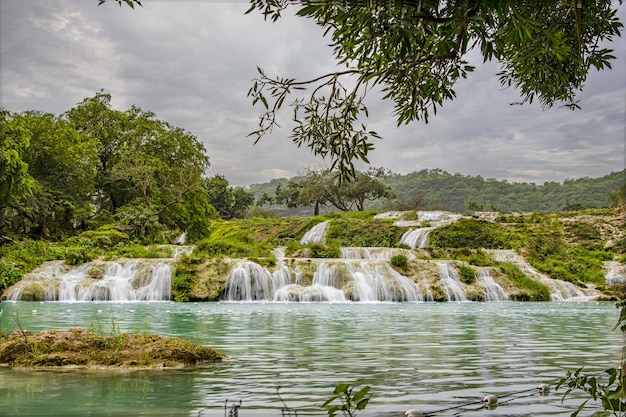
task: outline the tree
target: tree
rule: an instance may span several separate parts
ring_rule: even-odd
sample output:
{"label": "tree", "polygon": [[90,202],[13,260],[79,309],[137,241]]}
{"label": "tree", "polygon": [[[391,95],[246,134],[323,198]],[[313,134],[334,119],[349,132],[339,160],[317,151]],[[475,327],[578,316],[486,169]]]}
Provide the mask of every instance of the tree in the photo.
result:
{"label": "tree", "polygon": [[261,103],[265,112],[260,116],[258,129],[251,134],[257,141],[277,127],[278,112],[289,95],[310,87],[310,91],[293,100],[295,125],[291,135],[294,144],[308,146],[314,153],[331,159],[333,167],[338,167],[341,177],[355,177],[354,159],[367,162],[367,154],[373,148],[372,139],[379,136],[359,122],[360,117],[368,115],[364,100],[368,91],[377,85],[394,104],[398,125],[420,120],[426,121],[448,100],[455,99],[455,83],[473,70],[465,58],[472,50],[479,51],[484,61],[500,61],[500,71],[497,75],[501,84],[519,89],[522,103],[538,101],[546,108],[560,103],[572,109],[580,107],[575,97],[582,89],[591,68],[602,69],[611,68],[612,50],[600,45],[620,35],[621,24],[610,0],[599,1],[469,0],[442,1],[312,0],[251,0],[250,12],[258,10],[268,19],[276,21],[288,6],[298,5],[297,15],[315,20],[318,25],[325,28],[338,63],[343,69],[308,80],[268,76],[262,68],[248,93],[254,104]]}
{"label": "tree", "polygon": [[23,123],[6,110],[0,109],[0,208],[10,204],[30,194],[34,183],[33,179],[28,172],[28,165],[24,159],[25,150],[30,146],[31,133],[25,127]]}
{"label": "tree", "polygon": [[215,209],[222,219],[240,218],[244,218],[249,208],[254,202],[254,195],[242,187],[231,187],[227,179],[222,175],[218,174],[205,180],[204,187],[207,191],[208,195],[208,200]]}
{"label": "tree", "polygon": [[24,157],[30,174],[36,181],[32,195],[21,200],[14,208],[28,225],[36,234],[49,237],[51,227],[56,234],[71,231],[86,218],[92,214],[92,198],[94,191],[98,143],[93,139],[76,131],[68,121],[50,114],[28,111],[16,116],[31,133],[31,140]]}
{"label": "tree", "polygon": [[28,164],[24,159],[25,153],[30,144],[31,134],[25,127],[23,123],[7,111],[0,109],[0,231],[6,228],[11,220],[8,211],[19,204],[20,200],[32,194],[35,181],[28,171]]}
{"label": "tree", "polygon": [[[210,206],[204,184],[204,174],[210,165],[204,146],[192,134],[155,118],[153,113],[144,111],[135,106],[123,111],[111,109],[111,95],[101,91],[94,96],[85,99],[74,108],[66,112],[65,116],[76,130],[98,141],[97,189],[95,202],[99,211],[108,210],[137,234],[153,237],[164,226],[170,229],[187,230],[190,238],[201,235],[214,211]],[[191,221],[195,225],[195,231],[189,230]],[[191,212],[201,217],[192,220]]]}
{"label": "tree", "polygon": [[365,201],[386,197],[391,199],[393,195],[390,188],[379,180],[387,174],[383,168],[371,168],[366,172],[356,171],[353,180],[349,182],[341,181],[339,173],[324,167],[318,167],[306,170],[299,176],[289,181],[287,187],[278,186],[273,200],[278,203],[286,204],[290,208],[301,206],[314,206],[314,215],[318,215],[320,211],[320,206],[329,204],[342,211],[349,211],[355,208],[360,211],[365,210]]}

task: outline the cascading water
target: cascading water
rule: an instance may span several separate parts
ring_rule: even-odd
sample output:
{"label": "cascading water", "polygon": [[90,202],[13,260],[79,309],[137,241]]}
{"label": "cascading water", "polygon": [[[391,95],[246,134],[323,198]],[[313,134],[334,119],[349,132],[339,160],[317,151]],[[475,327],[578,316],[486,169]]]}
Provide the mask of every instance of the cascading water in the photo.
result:
{"label": "cascading water", "polygon": [[345,302],[349,298],[354,301],[368,302],[381,301],[423,301],[419,287],[412,281],[391,268],[385,261],[373,266],[365,262],[341,262],[337,263],[321,262],[317,265],[311,286],[302,286],[296,272],[296,283],[289,282],[292,275],[287,265],[279,264],[273,274],[251,261],[234,269],[228,277],[225,292],[227,301],[253,301],[257,300]]}
{"label": "cascading water", "polygon": [[608,285],[622,284],[626,283],[626,265],[620,263],[615,261],[608,261],[604,263],[607,272],[605,278],[607,286]]}
{"label": "cascading water", "polygon": [[519,255],[513,251],[509,250],[492,250],[490,252],[497,261],[509,262],[518,265],[521,270],[528,276],[544,284],[550,290],[551,301],[567,301],[588,300],[597,297],[597,292],[593,290],[589,290],[585,291],[571,283],[566,281],[551,278],[537,271]]}
{"label": "cascading water", "polygon": [[460,280],[460,278],[456,269],[447,263],[437,262],[437,266],[444,291],[446,292],[446,301],[467,301],[465,290],[465,285]]}
{"label": "cascading water", "polygon": [[51,262],[43,264],[40,268],[27,275],[16,285],[7,292],[6,299],[16,301],[33,298],[25,295],[23,291],[33,291],[33,288],[43,291],[45,301],[156,301],[169,300],[171,296],[171,269],[169,263],[151,260],[130,260],[121,262],[107,262],[97,261],[86,263],[74,269],[69,269],[60,262]]}
{"label": "cascading water", "polygon": [[303,245],[320,243],[324,243],[325,239],[326,232],[329,225],[329,221],[324,221],[314,226],[308,231],[305,234],[302,238],[300,242]]}
{"label": "cascading water", "polygon": [[485,297],[485,301],[492,301],[496,302],[501,301],[508,301],[509,297],[502,287],[494,281],[487,269],[478,269],[477,272],[477,282],[483,290]]}
{"label": "cascading water", "polygon": [[251,261],[246,261],[238,265],[230,274],[226,282],[226,300],[232,301],[272,300],[275,292],[282,287],[289,284],[289,278],[282,267],[277,268],[277,273],[273,274],[261,266]]}
{"label": "cascading water", "polygon": [[394,255],[403,254],[410,260],[416,258],[415,254],[405,249],[395,248],[390,248],[372,247],[368,248],[364,247],[342,247],[340,250],[341,259],[359,259],[382,260],[390,260]]}
{"label": "cascading water", "polygon": [[435,228],[433,227],[427,227],[411,230],[406,232],[401,236],[400,243],[405,245],[413,249],[417,248],[422,249],[426,248],[428,244],[428,240],[430,232]]}

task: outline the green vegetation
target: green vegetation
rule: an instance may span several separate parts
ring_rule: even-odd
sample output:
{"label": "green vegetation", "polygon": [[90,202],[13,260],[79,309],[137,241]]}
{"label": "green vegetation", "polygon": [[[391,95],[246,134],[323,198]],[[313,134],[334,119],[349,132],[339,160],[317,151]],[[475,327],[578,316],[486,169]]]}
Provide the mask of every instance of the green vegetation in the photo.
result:
{"label": "green vegetation", "polygon": [[499,264],[500,269],[517,287],[521,291],[517,294],[512,294],[511,299],[519,301],[550,301],[551,299],[549,289],[544,285],[530,278],[516,265],[504,262]]}
{"label": "green vegetation", "polygon": [[367,385],[358,390],[356,389],[361,383],[360,379],[353,384],[343,383],[338,384],[335,388],[332,395],[326,400],[322,406],[327,412],[329,417],[333,417],[340,412],[347,417],[354,417],[357,411],[363,410],[367,405],[370,399],[369,392],[371,387]]}
{"label": "green vegetation", "polygon": [[471,284],[475,282],[477,274],[475,269],[469,266],[465,265],[459,265],[458,268],[460,273],[460,277],[461,281],[465,284]]}
{"label": "green vegetation", "polygon": [[55,331],[45,331],[35,334],[20,328],[20,329],[0,336],[0,363],[16,366],[55,367],[61,366],[147,368],[179,367],[207,362],[220,362],[225,356],[212,349],[178,338],[171,338],[155,335],[121,333],[115,329],[109,337],[94,329],[88,330],[75,328],[65,332]]}
{"label": "green vegetation", "polygon": [[458,248],[469,248],[476,249],[480,248],[491,249],[510,249],[510,239],[501,225],[482,220],[464,218],[451,224],[437,228],[430,233],[430,245],[433,247]]}
{"label": "green vegetation", "polygon": [[204,147],[193,135],[156,118],[153,113],[144,111],[135,106],[123,111],[112,109],[110,95],[100,91],[59,116],[33,111],[16,114],[4,111],[0,114],[0,159],[11,167],[7,173],[0,169],[0,187],[5,195],[0,201],[0,236],[5,240],[26,237],[40,237],[53,240],[62,239],[111,224],[137,242],[146,243],[168,243],[184,230],[191,240],[202,235],[210,219],[215,218],[215,210],[210,203],[203,176],[210,165]]}
{"label": "green vegetation", "polygon": [[399,268],[401,268],[405,267],[408,261],[408,257],[403,253],[399,253],[391,257],[390,262],[393,266],[395,266]]}

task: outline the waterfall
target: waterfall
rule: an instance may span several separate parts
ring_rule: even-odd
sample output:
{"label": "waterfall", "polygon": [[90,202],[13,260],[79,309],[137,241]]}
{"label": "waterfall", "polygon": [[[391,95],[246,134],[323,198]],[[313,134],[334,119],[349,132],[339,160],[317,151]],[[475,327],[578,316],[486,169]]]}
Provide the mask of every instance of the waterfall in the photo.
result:
{"label": "waterfall", "polygon": [[35,292],[37,289],[41,291],[42,301],[54,301],[58,299],[59,283],[59,278],[68,272],[66,265],[61,261],[51,261],[43,264],[35,270],[25,275],[22,280],[15,285],[9,288],[3,296],[10,301],[21,301],[25,295],[28,300],[32,299],[29,295],[24,293]]}
{"label": "waterfall", "polygon": [[368,247],[341,247],[340,251],[342,259],[356,259],[379,260],[389,260],[394,256],[400,254],[404,254],[409,260],[416,259],[416,255],[411,251],[399,248]]}
{"label": "waterfall", "polygon": [[502,287],[494,281],[487,269],[479,269],[477,272],[477,282],[483,290],[485,297],[485,301],[508,301],[509,297]]}
{"label": "waterfall", "polygon": [[275,292],[278,288],[277,282],[278,278],[261,266],[251,261],[247,261],[240,264],[231,272],[226,281],[226,293],[228,301],[242,301],[265,300],[271,300]]}
{"label": "waterfall", "polygon": [[353,248],[341,247],[340,250],[340,255],[342,259],[371,259],[371,255],[367,248]]}
{"label": "waterfall", "polygon": [[423,297],[417,285],[413,281],[399,273],[389,266],[388,262],[380,261],[372,266],[366,262],[320,262],[317,266],[310,286],[301,285],[300,271],[295,272],[296,282],[291,284],[291,272],[287,266],[279,263],[273,273],[253,262],[248,261],[237,266],[230,274],[226,283],[225,297],[227,301],[256,301],[260,300],[287,301],[310,301],[345,302],[349,298],[354,301],[369,302],[382,301],[386,302],[407,301],[414,302],[423,301]]}
{"label": "waterfall", "polygon": [[325,239],[325,235],[329,225],[329,221],[324,221],[314,226],[308,231],[305,234],[302,238],[300,242],[303,245],[319,243],[324,243]]}
{"label": "waterfall", "polygon": [[17,301],[24,298],[24,291],[35,286],[44,292],[44,301],[154,301],[169,300],[171,296],[171,269],[168,263],[159,261],[133,260],[118,262],[108,262],[96,261],[83,264],[76,268],[68,269],[62,263],[56,262],[45,263],[33,272],[27,275],[17,284],[6,293],[6,299]]}
{"label": "waterfall", "polygon": [[435,227],[427,227],[411,230],[406,232],[401,236],[400,243],[405,245],[413,249],[418,248],[422,249],[427,247],[429,235],[431,231]]}
{"label": "waterfall", "polygon": [[497,261],[501,261],[513,263],[519,266],[526,275],[548,287],[552,301],[565,301],[588,300],[597,296],[596,292],[592,290],[585,291],[579,288],[570,282],[551,278],[537,271],[518,254],[511,250],[493,250],[489,251]]}
{"label": "waterfall", "polygon": [[607,272],[605,278],[607,286],[608,285],[622,284],[626,283],[626,266],[618,262],[614,261],[605,261],[604,265]]}
{"label": "waterfall", "polygon": [[422,275],[422,280],[423,284],[426,289],[426,294],[425,301],[430,302],[434,302],[434,298],[430,288],[427,275],[424,272]]}
{"label": "waterfall", "polygon": [[460,278],[456,269],[447,263],[437,262],[436,264],[439,271],[440,277],[444,291],[446,292],[446,301],[467,301],[465,293],[465,285],[460,280]]}
{"label": "waterfall", "polygon": [[[402,297],[400,301],[424,301],[424,298],[417,284],[405,276],[401,274],[392,268],[388,265],[386,265],[387,270],[390,276],[394,279],[398,286]],[[431,295],[431,301],[432,299],[432,293]]]}

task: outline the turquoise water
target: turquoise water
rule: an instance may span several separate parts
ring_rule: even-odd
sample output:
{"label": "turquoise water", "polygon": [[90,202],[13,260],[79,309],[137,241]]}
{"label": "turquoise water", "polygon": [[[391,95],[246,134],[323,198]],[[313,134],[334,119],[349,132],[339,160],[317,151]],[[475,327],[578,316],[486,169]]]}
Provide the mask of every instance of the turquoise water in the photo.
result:
{"label": "turquoise water", "polygon": [[[488,410],[477,404],[437,414],[472,416],[567,416],[583,401],[577,396],[561,404],[562,389],[555,392],[553,384],[567,372],[586,364],[586,372],[598,372],[618,364],[622,345],[621,334],[612,330],[619,313],[613,303],[592,302],[570,303],[347,303],[337,304],[291,303],[20,303],[1,303],[0,326],[6,331],[17,327],[13,317],[16,312],[24,328],[34,331],[97,326],[107,335],[114,327],[126,331],[155,333],[182,337],[208,345],[229,356],[220,364],[183,371],[37,371],[0,368],[0,416],[223,416],[225,401],[241,403],[240,416],[281,416],[281,408],[288,405],[292,415],[325,415],[320,408],[337,383],[361,380],[372,387],[372,400],[360,416],[402,416],[410,408],[431,411],[477,402],[490,393],[501,398],[497,407]],[[531,390],[541,383],[550,383],[554,389],[545,396]]]}

